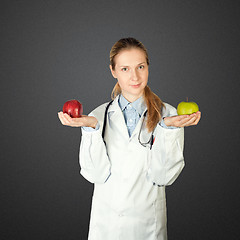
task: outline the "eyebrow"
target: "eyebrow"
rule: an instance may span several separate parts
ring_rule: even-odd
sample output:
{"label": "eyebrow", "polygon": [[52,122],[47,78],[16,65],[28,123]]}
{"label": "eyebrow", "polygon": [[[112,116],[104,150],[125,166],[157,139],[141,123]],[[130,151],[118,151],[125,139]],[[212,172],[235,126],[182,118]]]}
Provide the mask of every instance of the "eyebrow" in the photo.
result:
{"label": "eyebrow", "polygon": [[[140,65],[145,63],[147,62],[143,62],[138,64],[136,65]],[[121,65],[123,66],[119,66],[122,67],[129,67],[126,65]]]}

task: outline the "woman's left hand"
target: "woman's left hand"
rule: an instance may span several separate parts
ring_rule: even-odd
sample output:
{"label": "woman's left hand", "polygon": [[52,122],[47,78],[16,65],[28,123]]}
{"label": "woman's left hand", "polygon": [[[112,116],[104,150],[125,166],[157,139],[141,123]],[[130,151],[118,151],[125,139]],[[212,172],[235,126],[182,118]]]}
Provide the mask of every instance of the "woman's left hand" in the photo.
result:
{"label": "woman's left hand", "polygon": [[180,115],[169,117],[165,117],[164,119],[164,123],[167,125],[165,126],[181,127],[185,127],[190,126],[197,125],[201,117],[201,113],[199,110],[198,112],[188,115]]}

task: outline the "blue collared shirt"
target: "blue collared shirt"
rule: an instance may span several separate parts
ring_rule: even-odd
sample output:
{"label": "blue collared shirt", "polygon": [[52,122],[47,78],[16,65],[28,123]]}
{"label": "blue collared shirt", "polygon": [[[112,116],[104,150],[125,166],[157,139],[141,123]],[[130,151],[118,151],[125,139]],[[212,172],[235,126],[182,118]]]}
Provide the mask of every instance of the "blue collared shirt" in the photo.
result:
{"label": "blue collared shirt", "polygon": [[126,125],[128,130],[129,136],[131,136],[146,106],[144,102],[143,97],[138,98],[138,99],[133,102],[132,103],[126,100],[127,99],[122,96],[124,95],[120,95],[119,100],[119,105],[123,113]]}
{"label": "blue collared shirt", "polygon": [[[146,107],[146,105],[142,96],[133,102],[131,103],[126,100],[127,99],[122,96],[124,95],[120,95],[119,100],[119,105],[124,115],[126,125],[128,130],[129,136],[131,136],[143,112]],[[170,129],[174,129],[176,127],[169,126],[171,127],[166,126],[163,119],[162,119],[160,123],[159,123],[162,127]]]}
{"label": "blue collared shirt", "polygon": [[[127,100],[122,95],[119,96],[119,100],[118,102],[121,109],[123,113],[126,125],[128,130],[129,136],[131,136],[143,112],[146,107],[146,105],[142,96],[133,102],[132,103]],[[99,125],[98,123],[95,129],[90,127],[81,127],[85,130],[91,132],[89,131],[94,131],[99,129]],[[176,127],[169,126],[171,127],[166,126],[164,122],[164,120],[163,120],[159,123],[162,127],[170,129],[174,129]]]}

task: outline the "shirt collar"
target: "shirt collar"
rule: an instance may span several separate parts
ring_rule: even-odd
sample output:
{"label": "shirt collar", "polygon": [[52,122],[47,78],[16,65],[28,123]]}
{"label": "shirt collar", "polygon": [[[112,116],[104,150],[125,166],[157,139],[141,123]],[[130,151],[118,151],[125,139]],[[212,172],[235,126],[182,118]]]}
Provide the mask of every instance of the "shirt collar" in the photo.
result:
{"label": "shirt collar", "polygon": [[[141,97],[136,100],[135,101],[131,103],[132,107],[137,111],[140,116],[141,116],[146,107],[143,97],[142,95]],[[124,111],[124,110],[129,103],[130,105],[130,102],[121,94],[119,98],[119,105],[122,111]]]}

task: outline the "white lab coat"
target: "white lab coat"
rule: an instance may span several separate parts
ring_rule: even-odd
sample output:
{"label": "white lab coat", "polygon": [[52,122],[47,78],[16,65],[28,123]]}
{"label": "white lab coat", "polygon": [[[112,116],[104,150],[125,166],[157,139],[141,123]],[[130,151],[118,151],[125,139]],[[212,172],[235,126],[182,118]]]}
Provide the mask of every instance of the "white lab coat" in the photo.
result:
{"label": "white lab coat", "polygon": [[[89,181],[94,184],[94,191],[92,199],[92,205],[88,240],[167,240],[165,186],[173,183],[179,175],[184,166],[183,150],[184,138],[184,128],[169,129],[163,128],[158,124],[154,132],[155,140],[152,149],[145,147],[140,144],[138,139],[139,133],[143,120],[143,113],[131,137],[129,137],[123,114],[118,104],[118,96],[109,107],[107,122],[105,133],[105,144],[101,136],[104,114],[107,103],[96,108],[90,115],[95,116],[100,124],[100,129],[93,132],[89,132],[82,130],[82,137],[80,147],[80,163],[81,169],[80,173]],[[163,109],[162,117],[176,115],[176,109],[169,104],[165,103],[166,108]],[[149,139],[150,136],[144,124],[140,134],[141,140]]]}

